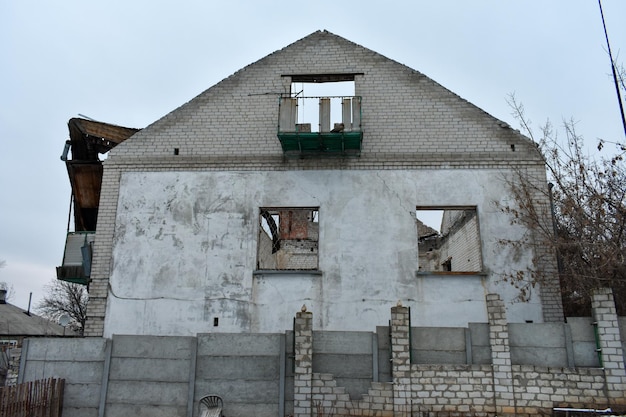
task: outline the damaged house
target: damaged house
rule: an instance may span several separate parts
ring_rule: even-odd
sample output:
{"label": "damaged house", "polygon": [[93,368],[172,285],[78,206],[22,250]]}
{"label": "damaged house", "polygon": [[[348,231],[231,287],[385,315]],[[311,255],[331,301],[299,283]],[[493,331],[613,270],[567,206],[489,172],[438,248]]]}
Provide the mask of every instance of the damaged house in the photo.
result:
{"label": "damaged house", "polygon": [[[545,183],[543,159],[532,141],[417,71],[326,31],[318,31],[238,71],[143,130],[128,129],[80,119],[70,121],[70,157],[66,157],[74,194],[75,231],[68,236],[65,261],[58,271],[58,278],[89,284],[90,299],[86,335],[109,337],[114,334],[157,335],[193,335],[206,332],[248,333],[283,331],[292,327],[292,313],[304,305],[315,314],[316,329],[362,331],[387,322],[388,308],[399,300],[412,307],[414,325],[457,326],[486,321],[485,293],[501,294],[511,322],[546,322],[563,320],[556,274],[524,302],[517,302],[517,293],[501,276],[531,267],[534,258],[549,259],[532,251],[514,254],[497,243],[502,238],[514,239],[526,233],[495,206],[514,203],[507,184],[522,170]],[[441,214],[426,228],[420,214],[435,211]],[[96,155],[108,151],[108,158],[102,163]],[[553,271],[554,264],[543,264],[544,271]]]}
{"label": "damaged house", "polygon": [[[243,68],[143,129],[130,129],[84,119],[70,119],[70,139],[63,154],[72,185],[74,229],[68,232],[63,262],[57,269],[57,278],[88,285],[89,299],[84,339],[32,340],[25,348],[21,377],[26,381],[58,375],[66,379],[64,416],[198,416],[202,398],[211,393],[225,415],[270,417],[325,415],[376,416],[473,414],[502,416],[552,414],[552,407],[623,405],[626,377],[614,304],[609,293],[597,294],[593,317],[564,320],[555,257],[502,209],[516,204],[510,188],[522,172],[539,189],[547,189],[544,160],[532,141],[419,72],[327,31],[317,31]],[[520,291],[503,277],[538,268],[546,278],[520,298]],[[546,192],[535,196],[550,224],[550,203]],[[532,240],[528,246],[501,245],[503,240]]]}

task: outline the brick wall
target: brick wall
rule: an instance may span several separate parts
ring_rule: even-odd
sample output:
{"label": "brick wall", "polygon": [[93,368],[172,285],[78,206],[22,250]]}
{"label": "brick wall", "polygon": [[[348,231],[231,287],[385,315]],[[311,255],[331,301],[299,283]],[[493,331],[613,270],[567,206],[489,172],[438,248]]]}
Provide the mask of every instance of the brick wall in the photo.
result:
{"label": "brick wall", "polygon": [[[391,342],[393,383],[376,383],[361,402],[349,402],[343,391],[333,381],[332,375],[311,373],[309,366],[300,366],[311,379],[314,390],[309,389],[313,410],[328,415],[330,409],[336,416],[406,416],[422,413],[433,415],[525,416],[550,415],[555,407],[602,409],[608,407],[618,410],[626,410],[626,376],[618,322],[610,292],[603,290],[594,295],[594,306],[605,368],[559,368],[531,365],[512,365],[508,327],[503,302],[497,294],[487,295],[491,365],[421,365],[411,364],[409,333],[410,329],[409,308],[399,305],[391,309]],[[310,313],[306,313],[309,320],[297,322],[296,331],[306,332],[310,322]],[[309,408],[294,410],[294,416],[311,416]],[[310,341],[307,337],[303,352],[308,354],[307,347]],[[296,356],[301,347],[296,342]],[[300,357],[306,361],[306,355]]]}

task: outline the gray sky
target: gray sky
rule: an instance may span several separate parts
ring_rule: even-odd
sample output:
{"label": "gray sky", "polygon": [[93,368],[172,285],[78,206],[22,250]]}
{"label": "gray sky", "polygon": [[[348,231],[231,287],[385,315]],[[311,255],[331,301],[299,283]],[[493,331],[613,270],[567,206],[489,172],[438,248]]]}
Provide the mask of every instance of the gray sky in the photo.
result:
{"label": "gray sky", "polygon": [[[377,2],[371,1],[251,1],[67,0],[62,1],[0,0],[0,194],[0,259],[7,263],[0,271],[0,279],[15,287],[12,303],[26,309],[31,291],[34,303],[43,296],[43,285],[55,278],[55,267],[62,262],[71,191],[64,163],[59,158],[68,135],[67,120],[82,114],[100,121],[141,129],[241,68],[317,30],[325,29],[417,70],[496,117],[518,127],[504,99],[514,91],[536,128],[548,118],[557,125],[564,118],[578,120],[578,130],[593,146],[597,139],[625,140],[613,85],[597,0],[416,0]],[[623,63],[626,46],[626,0],[602,0],[614,58]]]}

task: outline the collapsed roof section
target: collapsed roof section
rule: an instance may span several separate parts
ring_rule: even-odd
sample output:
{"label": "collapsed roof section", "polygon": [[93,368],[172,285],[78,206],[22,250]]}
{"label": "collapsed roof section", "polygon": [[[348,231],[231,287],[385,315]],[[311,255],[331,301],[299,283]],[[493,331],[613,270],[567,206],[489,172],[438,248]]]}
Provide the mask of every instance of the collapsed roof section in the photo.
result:
{"label": "collapsed roof section", "polygon": [[[75,231],[95,231],[102,178],[102,162],[99,158],[99,154],[104,154],[136,133],[141,129],[128,128],[80,118],[71,118],[68,123],[70,138],[66,143],[66,147],[61,159],[65,160],[72,189]],[[71,159],[66,158],[71,148]]]}
{"label": "collapsed roof section", "polygon": [[[133,135],[141,129],[128,128],[79,118],[71,118],[68,123],[70,138],[66,143],[61,159],[65,161],[71,185],[74,216],[74,232],[68,231],[62,265],[57,268],[57,278],[65,281],[84,284],[88,284],[91,270],[91,256],[96,226],[102,181],[103,167],[99,155],[106,153]],[[67,158],[71,148],[71,159]]]}

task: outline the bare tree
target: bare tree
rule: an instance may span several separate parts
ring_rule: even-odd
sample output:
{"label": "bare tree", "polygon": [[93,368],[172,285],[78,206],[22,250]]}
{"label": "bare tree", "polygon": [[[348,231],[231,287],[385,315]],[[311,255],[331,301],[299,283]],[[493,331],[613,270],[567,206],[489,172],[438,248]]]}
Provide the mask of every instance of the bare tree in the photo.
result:
{"label": "bare tree", "polygon": [[87,309],[88,295],[86,287],[82,285],[59,280],[54,280],[45,286],[46,294],[42,300],[35,306],[35,311],[44,317],[57,322],[61,316],[66,315],[70,317],[70,324],[74,330],[78,331],[82,336],[87,318]]}
{"label": "bare tree", "polygon": [[[528,244],[547,245],[549,250],[541,252],[556,254],[565,315],[586,315],[590,313],[589,295],[593,289],[599,287],[611,287],[614,292],[618,310],[622,314],[626,313],[626,170],[623,158],[626,149],[620,141],[611,142],[607,141],[600,142],[598,149],[609,143],[616,145],[615,151],[607,157],[594,159],[585,152],[583,137],[576,132],[576,122],[567,119],[563,123],[564,138],[559,137],[549,121],[540,128],[540,137],[536,137],[520,103],[511,95],[508,101],[525,134],[537,143],[545,159],[550,187],[538,183],[521,172],[510,184],[515,200],[514,205],[499,207],[512,216],[512,222],[524,225],[533,234],[533,239],[513,242],[503,240],[504,244],[523,246]],[[527,285],[533,286],[544,278],[543,271],[535,269],[508,276],[512,283],[524,291]],[[545,207],[540,207],[536,197],[541,192],[551,203],[550,216],[546,216]]]}

